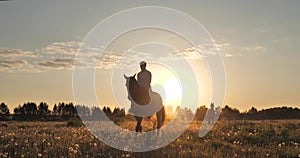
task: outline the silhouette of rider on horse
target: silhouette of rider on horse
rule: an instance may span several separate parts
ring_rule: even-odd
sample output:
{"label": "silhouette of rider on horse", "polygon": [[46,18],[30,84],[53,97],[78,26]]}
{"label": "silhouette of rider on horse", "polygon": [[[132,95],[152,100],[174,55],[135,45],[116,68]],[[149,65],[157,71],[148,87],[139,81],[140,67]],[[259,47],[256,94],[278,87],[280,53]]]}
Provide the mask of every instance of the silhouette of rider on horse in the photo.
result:
{"label": "silhouette of rider on horse", "polygon": [[152,76],[151,72],[146,69],[147,63],[145,61],[141,61],[140,63],[140,67],[141,71],[138,73],[137,77],[137,81],[139,85],[143,88],[142,95],[143,98],[141,99],[142,101],[142,105],[145,105],[150,103],[151,99],[150,97],[149,99],[149,91],[151,91],[151,82]]}

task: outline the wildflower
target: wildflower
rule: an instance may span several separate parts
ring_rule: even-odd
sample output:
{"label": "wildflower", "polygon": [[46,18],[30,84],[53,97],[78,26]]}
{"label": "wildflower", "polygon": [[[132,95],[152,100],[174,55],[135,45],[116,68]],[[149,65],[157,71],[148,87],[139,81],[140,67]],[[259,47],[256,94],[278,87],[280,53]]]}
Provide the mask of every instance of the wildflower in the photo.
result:
{"label": "wildflower", "polygon": [[73,147],[69,147],[68,150],[69,148],[69,152],[73,152]]}
{"label": "wildflower", "polygon": [[6,152],[2,155],[4,158],[8,157],[8,152]]}
{"label": "wildflower", "polygon": [[78,150],[73,150],[73,153],[76,154],[78,153]]}
{"label": "wildflower", "polygon": [[238,157],[238,154],[234,152],[234,157]]}
{"label": "wildflower", "polygon": [[42,157],[42,154],[40,153],[39,152],[37,156],[39,157]]}

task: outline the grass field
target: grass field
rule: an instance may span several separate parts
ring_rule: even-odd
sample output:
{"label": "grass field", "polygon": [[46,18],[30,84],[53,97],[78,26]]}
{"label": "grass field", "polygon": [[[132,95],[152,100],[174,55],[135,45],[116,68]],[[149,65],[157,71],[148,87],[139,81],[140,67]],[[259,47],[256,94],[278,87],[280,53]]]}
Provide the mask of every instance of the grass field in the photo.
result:
{"label": "grass field", "polygon": [[[198,132],[201,122],[193,122],[187,131],[172,143],[160,149],[153,151],[141,153],[136,153],[121,151],[110,147],[102,143],[89,133],[87,128],[74,125],[69,127],[66,122],[7,122],[8,127],[0,127],[0,157],[148,157],[226,157],[251,157],[255,158],[262,157],[300,157],[300,120],[271,120],[269,121],[219,121],[210,133],[203,138],[198,138]],[[135,128],[135,121],[120,123],[120,127],[132,130]],[[145,121],[143,128],[148,131],[151,127],[150,122]]]}

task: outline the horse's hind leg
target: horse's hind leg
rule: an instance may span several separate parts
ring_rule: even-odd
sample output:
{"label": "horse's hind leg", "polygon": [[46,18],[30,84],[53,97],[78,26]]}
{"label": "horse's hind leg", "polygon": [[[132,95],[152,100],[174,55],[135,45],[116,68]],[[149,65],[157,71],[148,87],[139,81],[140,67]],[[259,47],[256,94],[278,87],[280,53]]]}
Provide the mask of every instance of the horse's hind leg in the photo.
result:
{"label": "horse's hind leg", "polygon": [[163,106],[160,111],[156,113],[157,119],[157,129],[160,129],[164,123],[165,119],[165,110]]}
{"label": "horse's hind leg", "polygon": [[143,118],[141,117],[135,117],[137,122],[136,127],[136,132],[142,132],[142,128],[141,123]]}

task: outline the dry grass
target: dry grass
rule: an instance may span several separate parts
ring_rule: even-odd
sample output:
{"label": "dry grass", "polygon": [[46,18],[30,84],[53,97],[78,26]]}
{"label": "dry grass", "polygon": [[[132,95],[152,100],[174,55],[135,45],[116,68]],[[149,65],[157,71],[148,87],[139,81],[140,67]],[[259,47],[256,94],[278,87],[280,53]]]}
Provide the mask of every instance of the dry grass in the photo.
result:
{"label": "dry grass", "polygon": [[[154,151],[141,153],[134,153],[117,150],[110,147],[102,143],[98,140],[84,127],[69,127],[63,122],[8,122],[8,127],[0,127],[0,157],[276,157],[295,157],[300,156],[300,120],[289,120],[287,121],[222,121],[218,122],[211,132],[203,138],[198,138],[198,132],[201,122],[193,122],[188,130],[181,136],[172,143],[160,149]],[[128,121],[120,124],[121,127],[131,130],[135,128],[135,121]],[[144,121],[143,126],[144,130],[149,130],[153,127],[150,121]]]}

